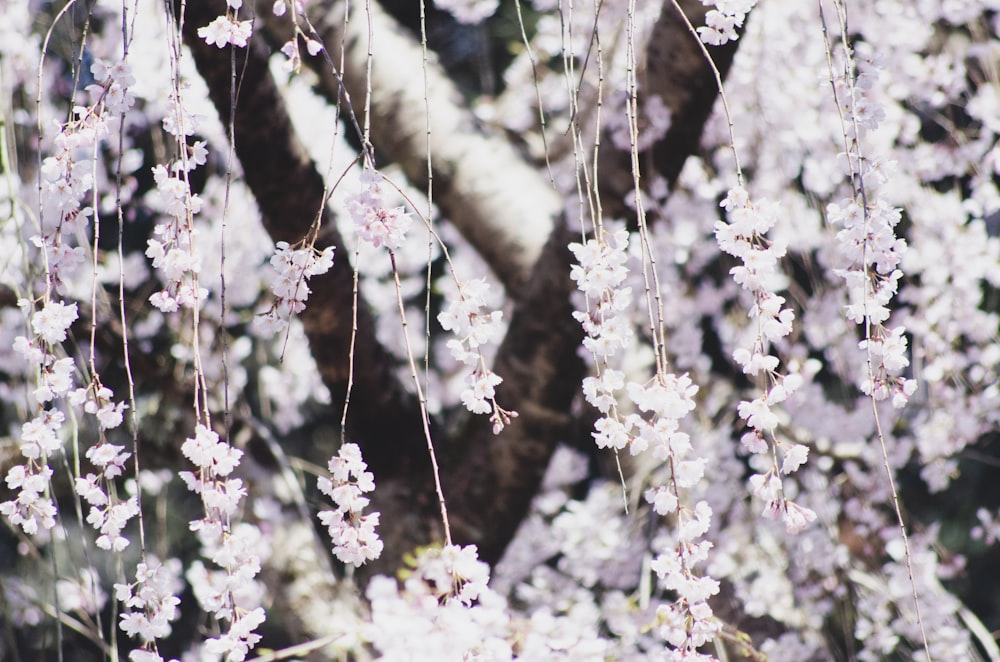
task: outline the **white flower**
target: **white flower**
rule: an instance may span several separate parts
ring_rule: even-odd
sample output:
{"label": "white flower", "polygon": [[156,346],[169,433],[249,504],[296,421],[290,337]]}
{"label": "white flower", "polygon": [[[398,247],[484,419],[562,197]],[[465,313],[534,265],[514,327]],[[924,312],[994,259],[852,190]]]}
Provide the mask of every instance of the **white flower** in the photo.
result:
{"label": "white flower", "polygon": [[658,486],[648,490],[645,494],[646,501],[653,505],[654,511],[661,515],[667,515],[675,511],[678,505],[678,499],[666,486]]}
{"label": "white flower", "polygon": [[66,304],[58,301],[48,301],[40,311],[36,312],[32,319],[32,326],[36,334],[40,335],[45,341],[51,344],[60,343],[66,339],[69,326],[78,318],[77,303]]}
{"label": "white flower", "polygon": [[810,509],[802,507],[790,501],[785,500],[785,507],[783,519],[788,533],[793,534],[797,533],[804,529],[808,524],[816,520],[817,514]]}
{"label": "white flower", "polygon": [[219,16],[208,25],[198,29],[198,36],[203,39],[209,45],[214,45],[221,49],[230,43],[239,47],[245,47],[251,35],[252,28],[250,21],[239,21],[223,16]]}
{"label": "white flower", "polygon": [[625,448],[629,441],[629,436],[623,424],[613,418],[608,417],[604,417],[595,422],[595,430],[592,434],[599,449],[600,448],[611,448],[616,450],[620,450]]}
{"label": "white flower", "polygon": [[796,471],[800,466],[806,462],[809,448],[800,444],[790,444],[783,447],[783,460],[781,472],[787,475]]}
{"label": "white flower", "polygon": [[777,415],[770,410],[766,397],[762,397],[752,401],[741,401],[738,407],[738,411],[741,418],[745,419],[750,427],[763,431],[769,431],[774,429],[778,425],[779,421]]}

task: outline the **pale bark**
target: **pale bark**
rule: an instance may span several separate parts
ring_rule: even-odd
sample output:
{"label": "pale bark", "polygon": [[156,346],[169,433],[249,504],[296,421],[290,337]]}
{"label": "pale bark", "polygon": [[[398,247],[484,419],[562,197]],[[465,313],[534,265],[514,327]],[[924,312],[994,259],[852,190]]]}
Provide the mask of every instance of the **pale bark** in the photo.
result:
{"label": "pale bark", "polygon": [[[370,32],[372,57],[370,126],[372,142],[380,152],[402,168],[411,184],[426,188],[428,139],[431,146],[433,202],[479,253],[514,299],[520,294],[563,206],[560,199],[542,174],[523,159],[504,136],[490,134],[464,102],[460,93],[431,54],[425,65],[420,44],[374,1],[367,12],[364,3],[350,3],[349,29],[344,33],[344,2],[330,2],[313,8],[315,28],[337,63],[341,43],[344,47],[343,81],[359,123],[363,125]],[[333,102],[344,90],[323,57],[305,58],[305,62],[320,76],[319,90]],[[270,2],[261,2],[257,7],[273,45],[290,39],[290,19],[270,17]]]}

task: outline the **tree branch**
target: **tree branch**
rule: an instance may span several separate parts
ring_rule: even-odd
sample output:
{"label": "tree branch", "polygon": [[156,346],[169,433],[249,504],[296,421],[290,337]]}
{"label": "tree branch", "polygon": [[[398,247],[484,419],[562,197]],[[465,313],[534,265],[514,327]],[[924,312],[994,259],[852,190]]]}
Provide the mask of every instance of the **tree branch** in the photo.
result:
{"label": "tree branch", "polygon": [[[557,217],[562,211],[561,199],[534,167],[526,162],[503,136],[489,136],[462,99],[460,93],[431,53],[425,67],[420,45],[374,1],[366,13],[365,3],[351,3],[350,29],[344,34],[344,2],[330,1],[314,24],[327,49],[335,55],[344,44],[344,83],[361,122],[365,95],[370,31],[372,36],[371,131],[373,144],[403,169],[409,181],[419,188],[427,187],[427,141],[429,136],[432,159],[433,198],[439,209],[484,259],[513,298],[519,297]],[[339,81],[323,58],[304,58],[320,78],[319,91],[334,103],[342,93]],[[269,2],[258,3],[260,17],[273,44],[291,39],[289,20],[271,17]]]}

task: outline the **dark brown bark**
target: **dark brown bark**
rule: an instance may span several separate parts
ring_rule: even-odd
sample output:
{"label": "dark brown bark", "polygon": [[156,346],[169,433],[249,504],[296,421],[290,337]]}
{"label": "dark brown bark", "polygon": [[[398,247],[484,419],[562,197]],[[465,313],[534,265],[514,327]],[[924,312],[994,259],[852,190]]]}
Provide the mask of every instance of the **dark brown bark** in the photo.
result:
{"label": "dark brown bark", "polygon": [[583,338],[582,326],[572,317],[571,294],[575,286],[568,274],[572,256],[567,246],[575,237],[563,222],[549,237],[522,298],[517,303],[506,335],[497,353],[493,369],[505,380],[498,388],[498,400],[503,407],[518,411],[518,417],[498,435],[493,435],[486,417],[474,417],[458,441],[461,445],[458,461],[450,463],[444,474],[445,493],[456,543],[477,543],[481,559],[492,564],[499,560],[527,512],[558,442],[564,438],[571,419],[571,408],[585,371],[577,350]]}

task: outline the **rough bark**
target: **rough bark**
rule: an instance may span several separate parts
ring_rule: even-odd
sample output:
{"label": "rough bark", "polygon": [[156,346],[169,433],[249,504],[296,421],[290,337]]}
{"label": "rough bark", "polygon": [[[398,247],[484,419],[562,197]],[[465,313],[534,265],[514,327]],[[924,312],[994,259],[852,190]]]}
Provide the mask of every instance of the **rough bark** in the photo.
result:
{"label": "rough bark", "polygon": [[486,417],[473,418],[458,441],[461,445],[444,471],[445,494],[448,499],[453,534],[457,542],[478,544],[480,558],[492,564],[499,560],[528,510],[558,442],[564,438],[571,419],[572,404],[584,374],[584,365],[577,352],[584,335],[581,327],[573,317],[570,296],[575,286],[568,274],[572,256],[567,247],[575,236],[562,221],[551,235],[533,271],[530,283],[515,308],[507,333],[498,350],[493,369],[505,380],[498,388],[500,404],[520,414],[500,435],[493,435]]}

